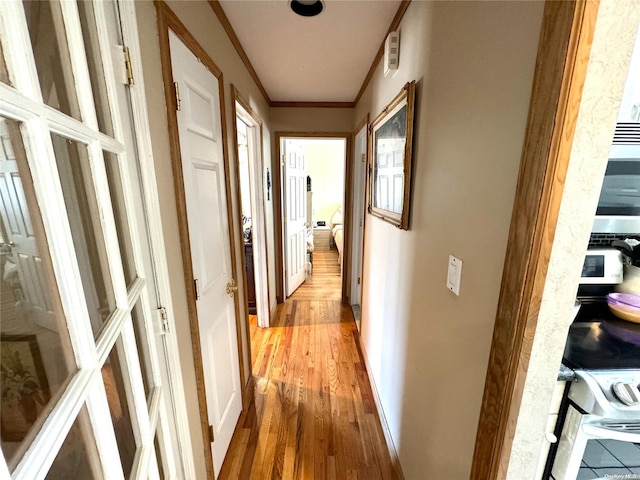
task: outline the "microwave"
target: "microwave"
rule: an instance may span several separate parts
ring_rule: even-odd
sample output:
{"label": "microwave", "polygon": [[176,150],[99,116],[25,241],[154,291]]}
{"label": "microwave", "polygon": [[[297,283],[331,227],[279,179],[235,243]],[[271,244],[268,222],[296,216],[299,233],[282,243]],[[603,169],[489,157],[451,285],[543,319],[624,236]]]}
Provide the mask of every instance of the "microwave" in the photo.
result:
{"label": "microwave", "polygon": [[[640,145],[612,145],[598,204],[592,232],[597,233],[640,235]],[[640,135],[640,128],[636,129]]]}
{"label": "microwave", "polygon": [[623,282],[623,260],[622,253],[618,250],[611,248],[600,248],[598,249],[589,249],[585,256],[580,282],[581,285],[615,285]]}

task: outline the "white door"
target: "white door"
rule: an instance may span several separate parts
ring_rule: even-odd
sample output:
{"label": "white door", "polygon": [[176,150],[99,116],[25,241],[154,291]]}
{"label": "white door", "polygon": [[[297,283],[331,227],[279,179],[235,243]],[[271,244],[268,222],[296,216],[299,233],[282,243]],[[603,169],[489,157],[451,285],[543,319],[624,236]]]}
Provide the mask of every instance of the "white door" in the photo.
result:
{"label": "white door", "polygon": [[363,244],[366,177],[366,125],[356,134],[353,164],[353,176],[354,180],[353,191],[353,206],[352,217],[353,221],[352,254],[352,262],[351,297],[350,301],[351,305],[360,305],[361,299],[362,260]]}
{"label": "white door", "polygon": [[177,112],[193,272],[196,283],[197,310],[207,403],[208,419],[214,431],[214,440],[211,446],[216,477],[221,466],[242,408],[237,337],[233,292],[227,294],[227,285],[233,285],[225,181],[218,80],[179,39],[174,33],[170,32],[172,70],[181,95],[181,109]]}
{"label": "white door", "polygon": [[285,157],[285,186],[284,190],[285,202],[284,222],[285,238],[286,275],[286,286],[287,296],[291,296],[300,285],[305,281],[306,247],[307,224],[306,219],[306,181],[307,175],[305,154],[301,144],[291,139],[285,139],[283,147],[283,153]]}

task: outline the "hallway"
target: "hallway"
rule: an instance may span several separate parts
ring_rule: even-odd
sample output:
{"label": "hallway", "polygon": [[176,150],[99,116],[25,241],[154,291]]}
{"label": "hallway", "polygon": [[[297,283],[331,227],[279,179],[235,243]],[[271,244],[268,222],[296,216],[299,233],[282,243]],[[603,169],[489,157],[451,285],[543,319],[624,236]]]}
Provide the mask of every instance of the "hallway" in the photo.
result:
{"label": "hallway", "polygon": [[255,317],[251,317],[253,374],[255,383],[255,399],[246,413],[241,416],[221,471],[220,479],[312,479],[335,478],[390,479],[395,478],[377,414],[371,389],[357,344],[357,332],[350,308],[340,303],[340,270],[335,249],[327,252],[315,252],[313,277],[299,288],[295,294],[277,307],[273,329],[257,329]]}

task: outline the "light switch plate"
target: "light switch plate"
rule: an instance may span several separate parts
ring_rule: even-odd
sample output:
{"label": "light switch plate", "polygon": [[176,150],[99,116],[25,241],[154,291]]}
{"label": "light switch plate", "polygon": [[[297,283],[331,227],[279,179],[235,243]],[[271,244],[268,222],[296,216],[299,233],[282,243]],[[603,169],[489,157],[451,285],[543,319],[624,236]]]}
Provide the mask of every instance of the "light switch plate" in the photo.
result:
{"label": "light switch plate", "polygon": [[450,255],[449,260],[447,280],[447,288],[455,294],[459,296],[460,288],[461,276],[462,264],[462,260]]}

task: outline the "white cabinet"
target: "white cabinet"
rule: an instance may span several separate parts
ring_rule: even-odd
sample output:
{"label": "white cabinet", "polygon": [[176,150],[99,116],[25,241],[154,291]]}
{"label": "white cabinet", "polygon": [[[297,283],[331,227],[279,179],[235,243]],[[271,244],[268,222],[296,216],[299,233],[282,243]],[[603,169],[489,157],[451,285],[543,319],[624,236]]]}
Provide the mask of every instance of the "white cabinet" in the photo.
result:
{"label": "white cabinet", "polygon": [[313,228],[314,244],[314,250],[329,250],[331,245],[331,232],[329,226],[318,226]]}

